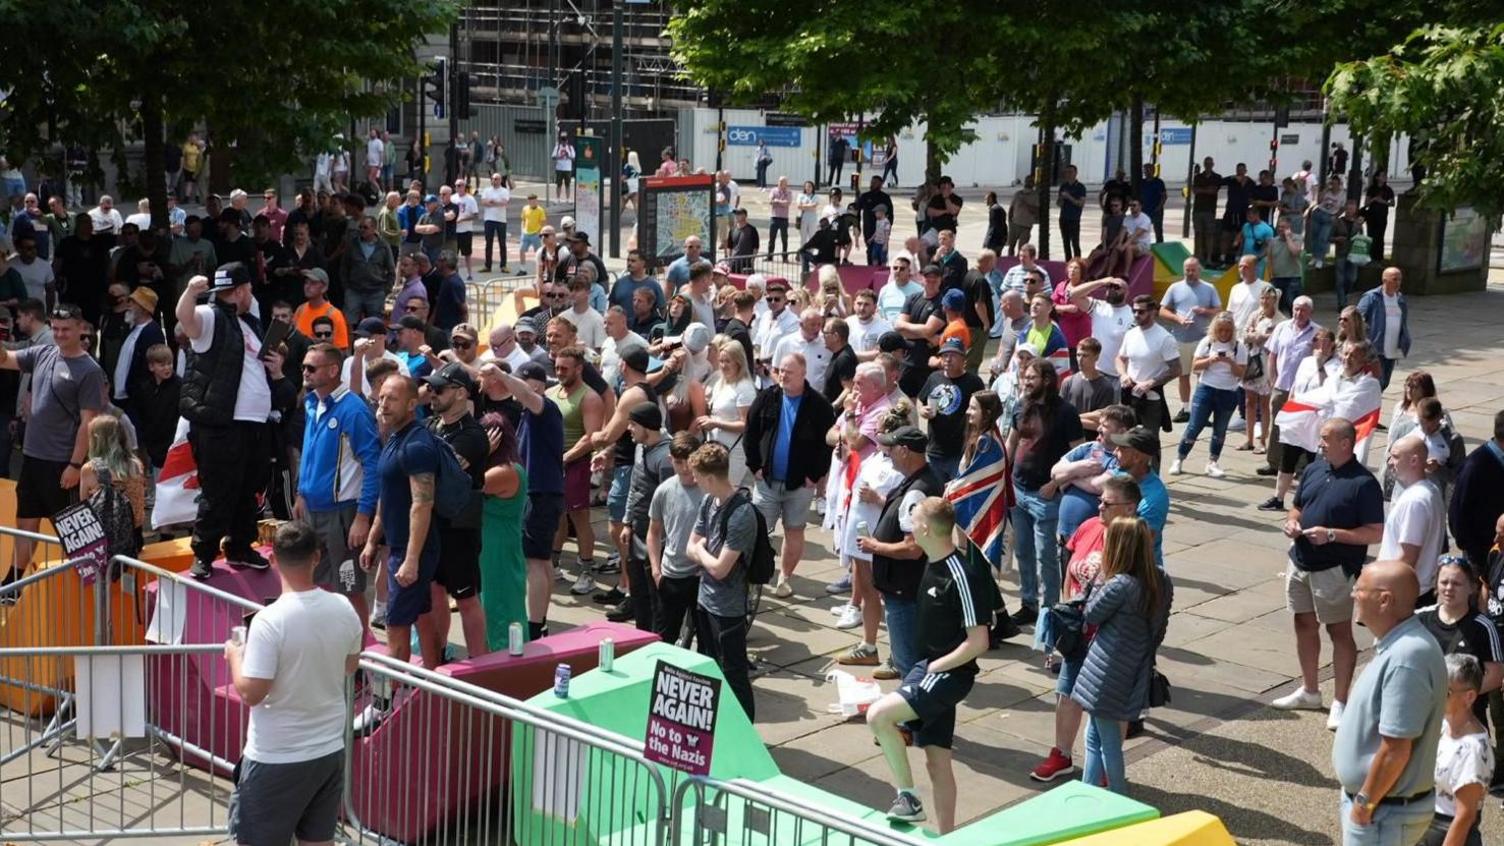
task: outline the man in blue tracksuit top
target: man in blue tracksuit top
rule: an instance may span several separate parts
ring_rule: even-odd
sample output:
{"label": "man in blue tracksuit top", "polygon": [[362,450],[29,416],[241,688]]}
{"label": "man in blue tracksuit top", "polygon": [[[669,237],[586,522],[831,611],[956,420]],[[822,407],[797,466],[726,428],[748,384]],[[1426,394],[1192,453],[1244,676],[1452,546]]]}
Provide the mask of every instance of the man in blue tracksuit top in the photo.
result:
{"label": "man in blue tracksuit top", "polygon": [[379,462],[381,446],[374,415],[363,399],[346,389],[341,378],[342,353],[332,345],[323,343],[312,346],[304,359],[302,375],[307,389],[304,432],[299,469],[295,517],[309,522],[319,537],[322,555],[313,574],[318,585],[348,598],[364,626],[370,621],[365,597],[367,575],[356,559],[366,542],[379,497]]}

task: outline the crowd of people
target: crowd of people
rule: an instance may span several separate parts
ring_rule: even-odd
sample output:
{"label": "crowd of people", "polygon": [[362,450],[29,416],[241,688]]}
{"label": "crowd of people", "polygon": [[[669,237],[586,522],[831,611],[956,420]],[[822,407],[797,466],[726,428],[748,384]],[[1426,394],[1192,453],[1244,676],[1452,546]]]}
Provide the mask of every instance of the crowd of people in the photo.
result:
{"label": "crowd of people", "polygon": [[[192,576],[212,582],[221,567],[267,569],[255,540],[262,515],[287,521],[272,548],[294,602],[275,631],[259,620],[231,663],[247,701],[297,696],[269,655],[323,642],[329,662],[346,661],[370,627],[383,631],[392,656],[437,666],[452,658],[451,609],[470,657],[548,635],[556,583],[603,606],[604,615],[712,655],[749,718],[758,699],[746,647],[761,591],[748,572],[771,532],[778,540],[769,588],[780,600],[810,600],[797,578],[810,522],[828,528],[844,573],[813,593],[835,596],[839,629],[861,629],[861,640],[835,660],[899,684],[867,716],[898,788],[890,817],[924,819],[904,747],[924,747],[940,830],[954,827],[954,711],[975,683],[977,657],[1029,627],[1059,692],[1050,752],[1030,773],[1041,782],[1072,774],[1126,792],[1123,744],[1167,694],[1155,657],[1168,629],[1175,588],[1163,554],[1171,494],[1160,475],[1162,436],[1184,423],[1167,475],[1180,475],[1209,424],[1207,475],[1219,479],[1229,432],[1239,432],[1275,488],[1259,509],[1284,513],[1290,548],[1286,586],[1303,683],[1275,708],[1324,708],[1316,677],[1323,629],[1332,643],[1336,681],[1328,720],[1353,826],[1406,825],[1430,791],[1438,741],[1456,787],[1437,786],[1438,812],[1472,826],[1480,798],[1465,777],[1495,752],[1476,738],[1488,702],[1498,736],[1504,656],[1496,626],[1504,610],[1504,413],[1490,441],[1467,455],[1430,376],[1412,369],[1390,422],[1384,484],[1366,467],[1384,389],[1411,346],[1402,272],[1391,266],[1330,331],[1314,322],[1312,300],[1280,274],[1279,246],[1301,256],[1286,215],[1260,252],[1244,240],[1226,305],[1194,256],[1162,297],[1132,295],[1117,268],[1159,224],[1155,207],[1129,196],[1128,240],[1107,239],[1095,257],[1074,255],[1056,280],[992,198],[987,246],[968,258],[954,237],[963,202],[946,179],[923,205],[922,227],[888,255],[893,209],[878,179],[856,203],[855,242],[891,270],[881,287],[848,292],[829,253],[807,285],[706,260],[698,237],[659,275],[637,251],[614,280],[584,234],[525,210],[517,319],[501,324],[472,311],[459,268],[469,264],[477,203],[463,180],[432,195],[394,193],[372,214],[357,195],[302,193],[295,209],[248,212],[243,191],[207,218],[127,223],[108,204],[74,217],[28,212],[0,282],[0,372],[21,436],[18,524],[28,529],[76,499],[127,502],[134,543],[157,534],[144,515],[170,445],[184,427],[202,487],[191,531]],[[1355,679],[1355,618],[1378,635],[1426,629],[1435,643],[1392,658],[1424,664],[1414,683]],[[354,627],[337,633],[293,616],[327,614],[317,589],[347,598]],[[356,726],[369,731],[394,707],[400,692],[376,691]],[[818,202],[776,181],[785,215]],[[298,760],[327,776],[327,744],[311,743]],[[1010,564],[1020,576],[1011,614],[996,577]],[[254,760],[277,735],[253,709]],[[7,580],[24,573],[31,550],[19,541]],[[1405,762],[1371,754],[1405,740]],[[603,505],[610,529],[598,539],[590,517]],[[1083,196],[1068,179],[1059,196],[1074,205]],[[1124,197],[1104,187],[1100,200],[1115,209]],[[1473,656],[1440,668],[1442,651]],[[1085,761],[1072,757],[1084,722]],[[1279,206],[1247,206],[1252,221]]]}

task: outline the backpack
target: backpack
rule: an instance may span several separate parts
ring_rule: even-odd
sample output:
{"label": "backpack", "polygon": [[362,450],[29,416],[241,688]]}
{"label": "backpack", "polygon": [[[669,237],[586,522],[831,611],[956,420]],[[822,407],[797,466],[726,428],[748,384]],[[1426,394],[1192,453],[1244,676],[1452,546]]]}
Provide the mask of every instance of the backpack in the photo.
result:
{"label": "backpack", "polygon": [[435,475],[434,512],[449,521],[452,528],[474,528],[479,526],[479,499],[475,494],[471,475],[461,467],[458,457],[448,442],[436,436],[424,426],[417,426],[414,431],[420,431],[434,442],[438,461],[438,469]]}
{"label": "backpack", "polygon": [[752,507],[756,528],[754,546],[748,553],[743,553],[741,562],[746,568],[746,576],[749,584],[764,585],[770,583],[776,570],[775,563],[776,554],[770,540],[766,523],[760,511],[752,505],[750,492],[744,487],[738,489],[728,500],[720,515],[721,536],[724,540],[728,527],[730,514],[743,505]]}
{"label": "backpack", "polygon": [[99,520],[104,529],[108,554],[112,557],[119,555],[135,557],[140,551],[131,504],[123,491],[113,485],[110,471],[101,464],[97,466],[98,488],[87,498],[87,505]]}

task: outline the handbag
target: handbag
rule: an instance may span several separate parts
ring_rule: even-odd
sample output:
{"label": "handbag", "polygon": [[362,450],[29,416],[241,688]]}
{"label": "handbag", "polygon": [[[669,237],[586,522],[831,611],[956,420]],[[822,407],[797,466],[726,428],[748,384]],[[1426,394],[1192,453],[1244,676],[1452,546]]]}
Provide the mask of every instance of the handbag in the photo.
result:
{"label": "handbag", "polygon": [[1151,670],[1151,683],[1149,691],[1149,706],[1155,708],[1167,706],[1172,700],[1170,683],[1165,675],[1156,669]]}
{"label": "handbag", "polygon": [[1046,624],[1053,635],[1053,649],[1068,661],[1076,661],[1084,659],[1089,643],[1084,632],[1084,600],[1057,603],[1046,611]]}
{"label": "handbag", "polygon": [[1248,355],[1245,367],[1244,376],[1244,380],[1253,380],[1261,378],[1265,375],[1264,358],[1263,351],[1252,352]]}

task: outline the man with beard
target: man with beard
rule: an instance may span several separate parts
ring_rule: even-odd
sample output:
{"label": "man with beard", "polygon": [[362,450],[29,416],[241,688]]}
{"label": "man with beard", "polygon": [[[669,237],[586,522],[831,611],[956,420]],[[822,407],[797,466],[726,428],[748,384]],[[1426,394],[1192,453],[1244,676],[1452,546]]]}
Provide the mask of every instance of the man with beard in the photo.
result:
{"label": "man with beard", "polygon": [[471,401],[480,395],[476,381],[462,364],[450,363],[426,378],[431,415],[426,423],[434,436],[448,444],[471,479],[473,490],[471,508],[466,514],[451,519],[436,515],[435,524],[441,553],[431,586],[431,605],[434,609],[432,624],[439,644],[448,644],[451,617],[447,612],[447,598],[453,598],[457,604],[468,656],[473,659],[488,652],[484,612],[480,602],[481,578],[479,564],[481,545],[480,494],[490,445],[486,434],[471,413]]}
{"label": "man with beard", "polygon": [[[554,353],[554,369],[558,383],[545,391],[545,395],[560,409],[564,428],[564,501],[565,519],[573,525],[577,540],[579,572],[571,592],[577,595],[589,595],[595,587],[591,572],[594,566],[595,531],[590,523],[592,434],[600,429],[605,419],[605,404],[602,396],[584,382],[582,375],[586,365],[584,349],[578,346],[566,346]],[[554,539],[554,552],[556,560],[567,533],[566,523],[562,520]]]}

